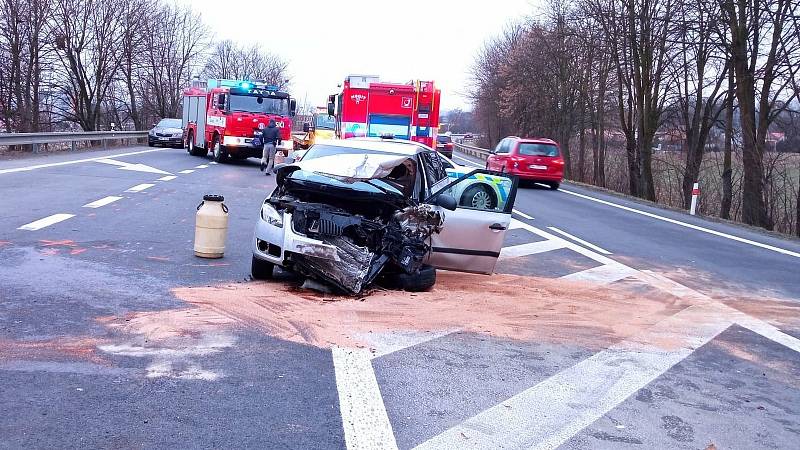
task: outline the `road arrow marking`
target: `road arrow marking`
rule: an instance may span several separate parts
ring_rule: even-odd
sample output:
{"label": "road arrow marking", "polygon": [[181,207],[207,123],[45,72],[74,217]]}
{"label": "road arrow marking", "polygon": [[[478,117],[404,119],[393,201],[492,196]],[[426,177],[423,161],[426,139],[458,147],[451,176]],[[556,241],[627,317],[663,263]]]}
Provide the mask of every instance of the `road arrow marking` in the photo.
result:
{"label": "road arrow marking", "polygon": [[112,165],[118,166],[119,169],[124,170],[136,171],[150,173],[162,174],[167,175],[171,175],[171,173],[144,164],[138,163],[129,163],[106,158],[96,160],[96,162]]}

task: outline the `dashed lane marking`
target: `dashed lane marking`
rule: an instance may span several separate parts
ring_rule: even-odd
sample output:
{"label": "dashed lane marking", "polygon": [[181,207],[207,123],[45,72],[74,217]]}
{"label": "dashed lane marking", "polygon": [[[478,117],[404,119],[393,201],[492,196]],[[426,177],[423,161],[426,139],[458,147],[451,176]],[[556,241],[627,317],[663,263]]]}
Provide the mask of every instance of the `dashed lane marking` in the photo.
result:
{"label": "dashed lane marking", "polygon": [[108,196],[103,198],[87,204],[83,205],[84,208],[98,208],[110,204],[124,198],[119,196]]}
{"label": "dashed lane marking", "polygon": [[203,165],[199,165],[194,168],[196,169],[203,169],[208,168],[208,165],[206,164],[201,164]]}
{"label": "dashed lane marking", "polygon": [[571,191],[562,188],[558,190],[564,193],[609,206],[638,214],[691,229],[721,237],[731,240],[762,248],[783,254],[795,257],[800,259],[800,253],[789,250],[779,247],[751,240],[737,236],[696,225],[633,208],[608,201]]}
{"label": "dashed lane marking", "polygon": [[132,187],[125,191],[126,192],[131,192],[135,193],[136,192],[140,192],[149,188],[155,185],[155,184],[148,183],[144,183]]}
{"label": "dashed lane marking", "polygon": [[528,220],[533,220],[535,219],[531,216],[527,214],[516,209],[512,209],[513,213],[518,215]]}
{"label": "dashed lane marking", "polygon": [[177,178],[178,177],[173,175],[169,175],[157,179],[157,181],[169,181],[173,180]]}
{"label": "dashed lane marking", "polygon": [[529,243],[511,246],[502,248],[500,254],[500,258],[514,258],[527,256],[559,249],[567,247],[563,243],[556,240],[545,240],[536,242]]}
{"label": "dashed lane marking", "polygon": [[194,172],[195,171],[191,169],[188,169],[180,171],[177,173],[184,174],[189,174]]}
{"label": "dashed lane marking", "polygon": [[547,228],[570,239],[592,249],[593,250],[599,253],[607,255],[611,254],[611,252],[577,237],[571,234],[556,227],[551,226]]}
{"label": "dashed lane marking", "polygon": [[366,349],[347,349],[339,347],[332,347],[332,353],[338,394],[346,445],[349,450],[388,449],[398,449],[392,427],[387,414],[371,362],[372,356],[370,351]]}
{"label": "dashed lane marking", "polygon": [[58,213],[38,220],[19,227],[19,230],[35,231],[71,218],[75,216],[72,214]]}
{"label": "dashed lane marking", "polygon": [[28,171],[45,168],[90,162],[111,158],[143,154],[152,152],[163,151],[166,149],[149,149],[141,151],[122,153],[121,154],[109,155],[98,157],[67,161],[55,163],[41,164],[16,168],[4,169],[0,170],[0,174],[12,173]]}

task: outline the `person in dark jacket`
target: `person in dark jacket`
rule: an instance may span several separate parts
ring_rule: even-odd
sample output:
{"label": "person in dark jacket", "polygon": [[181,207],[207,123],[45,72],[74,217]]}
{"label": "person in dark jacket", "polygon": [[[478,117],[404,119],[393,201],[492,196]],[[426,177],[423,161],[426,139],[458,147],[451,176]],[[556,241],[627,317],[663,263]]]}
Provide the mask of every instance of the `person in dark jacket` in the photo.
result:
{"label": "person in dark jacket", "polygon": [[280,131],[273,119],[270,119],[268,127],[262,131],[263,149],[261,164],[260,169],[265,172],[266,175],[270,175],[271,170],[274,165],[275,161],[276,146],[280,143]]}

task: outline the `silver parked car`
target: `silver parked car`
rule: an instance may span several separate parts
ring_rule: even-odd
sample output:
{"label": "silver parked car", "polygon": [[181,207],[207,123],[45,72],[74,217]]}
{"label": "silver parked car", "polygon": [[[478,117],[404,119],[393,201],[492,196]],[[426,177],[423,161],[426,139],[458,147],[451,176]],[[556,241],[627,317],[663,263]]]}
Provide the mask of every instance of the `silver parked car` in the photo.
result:
{"label": "silver parked car", "polygon": [[[435,284],[435,268],[488,274],[493,272],[509,224],[517,187],[517,178],[478,169],[454,179],[449,176],[442,160],[435,150],[416,142],[388,139],[363,138],[331,141],[319,141],[306,152],[301,161],[279,166],[276,170],[277,189],[264,201],[255,229],[253,241],[252,276],[257,279],[270,278],[275,265],[327,284],[342,292],[356,294],[375,281],[389,287],[411,290],[426,290]],[[485,174],[501,185],[506,194],[502,202],[477,207],[456,197]]]}
{"label": "silver parked car", "polygon": [[163,118],[148,132],[148,145],[151,147],[158,145],[182,148],[183,146],[183,131],[181,119],[171,118]]}

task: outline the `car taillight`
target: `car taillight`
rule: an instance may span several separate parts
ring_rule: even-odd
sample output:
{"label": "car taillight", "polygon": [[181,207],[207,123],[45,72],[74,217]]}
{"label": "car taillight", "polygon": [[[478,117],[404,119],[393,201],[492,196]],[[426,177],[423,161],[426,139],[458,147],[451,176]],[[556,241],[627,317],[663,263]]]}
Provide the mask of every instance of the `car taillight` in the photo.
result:
{"label": "car taillight", "polygon": [[451,149],[453,148],[453,144],[451,143],[446,143],[445,146],[447,149]]}
{"label": "car taillight", "polygon": [[558,165],[564,165],[564,160],[560,158],[558,158],[553,160],[553,164]]}

